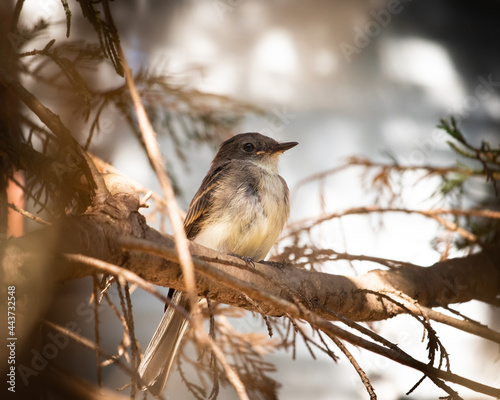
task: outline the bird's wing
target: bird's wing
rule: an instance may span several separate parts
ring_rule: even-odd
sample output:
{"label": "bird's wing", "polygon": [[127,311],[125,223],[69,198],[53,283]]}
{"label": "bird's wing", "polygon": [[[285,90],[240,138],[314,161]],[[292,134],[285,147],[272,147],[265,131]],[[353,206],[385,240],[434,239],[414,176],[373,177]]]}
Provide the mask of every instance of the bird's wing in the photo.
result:
{"label": "bird's wing", "polygon": [[191,202],[184,222],[184,227],[186,235],[188,239],[194,239],[201,229],[203,221],[205,220],[212,205],[212,199],[214,191],[218,186],[220,184],[221,180],[227,173],[230,162],[225,163],[212,168],[211,168],[203,180],[201,185]]}

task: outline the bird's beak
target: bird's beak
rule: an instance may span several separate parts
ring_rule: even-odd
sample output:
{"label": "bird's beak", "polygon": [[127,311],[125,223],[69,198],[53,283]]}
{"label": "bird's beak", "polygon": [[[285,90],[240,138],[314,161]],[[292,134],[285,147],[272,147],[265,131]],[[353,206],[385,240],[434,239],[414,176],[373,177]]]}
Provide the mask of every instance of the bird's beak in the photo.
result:
{"label": "bird's beak", "polygon": [[294,147],[299,144],[297,143],[299,142],[282,142],[280,143],[279,143],[271,149],[270,153],[281,153]]}

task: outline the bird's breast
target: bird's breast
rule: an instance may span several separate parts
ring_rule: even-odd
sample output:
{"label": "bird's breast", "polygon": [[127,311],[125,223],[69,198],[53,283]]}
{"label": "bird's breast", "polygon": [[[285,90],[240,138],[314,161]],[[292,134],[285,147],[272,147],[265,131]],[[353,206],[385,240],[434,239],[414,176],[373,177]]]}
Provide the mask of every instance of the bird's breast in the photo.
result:
{"label": "bird's breast", "polygon": [[222,189],[214,192],[214,207],[203,228],[197,236],[195,242],[222,252],[231,252],[243,256],[251,257],[257,261],[264,259],[281,232],[289,214],[288,189],[285,182],[277,173],[273,174],[266,171],[259,171],[260,177],[256,180],[241,180],[226,182]]}

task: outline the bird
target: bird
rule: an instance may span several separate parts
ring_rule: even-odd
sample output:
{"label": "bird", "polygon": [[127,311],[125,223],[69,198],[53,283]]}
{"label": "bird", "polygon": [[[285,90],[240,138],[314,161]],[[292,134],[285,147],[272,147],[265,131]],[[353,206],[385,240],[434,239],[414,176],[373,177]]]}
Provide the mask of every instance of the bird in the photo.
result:
{"label": "bird", "polygon": [[[189,240],[215,250],[237,256],[245,260],[258,261],[265,258],[280,234],[289,216],[290,210],[288,185],[278,172],[279,155],[296,146],[298,142],[280,142],[258,133],[251,132],[236,135],[223,142],[211,164],[210,168],[190,204],[184,223],[185,234]],[[138,369],[141,390],[148,390],[157,395],[162,394],[171,370],[179,344],[186,329],[191,306],[189,297],[185,292],[169,289],[170,300],[176,307],[166,305],[166,310],[145,352]],[[185,314],[176,311],[177,307],[184,309]]]}

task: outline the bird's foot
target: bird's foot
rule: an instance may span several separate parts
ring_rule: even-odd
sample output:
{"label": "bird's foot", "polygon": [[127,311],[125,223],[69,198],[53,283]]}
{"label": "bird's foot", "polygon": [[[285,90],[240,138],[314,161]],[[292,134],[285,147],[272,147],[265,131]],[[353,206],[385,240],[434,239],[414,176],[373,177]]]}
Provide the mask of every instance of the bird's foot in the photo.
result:
{"label": "bird's foot", "polygon": [[250,257],[246,256],[242,256],[235,253],[229,253],[227,254],[238,258],[242,260],[250,267],[255,268],[255,261]]}

